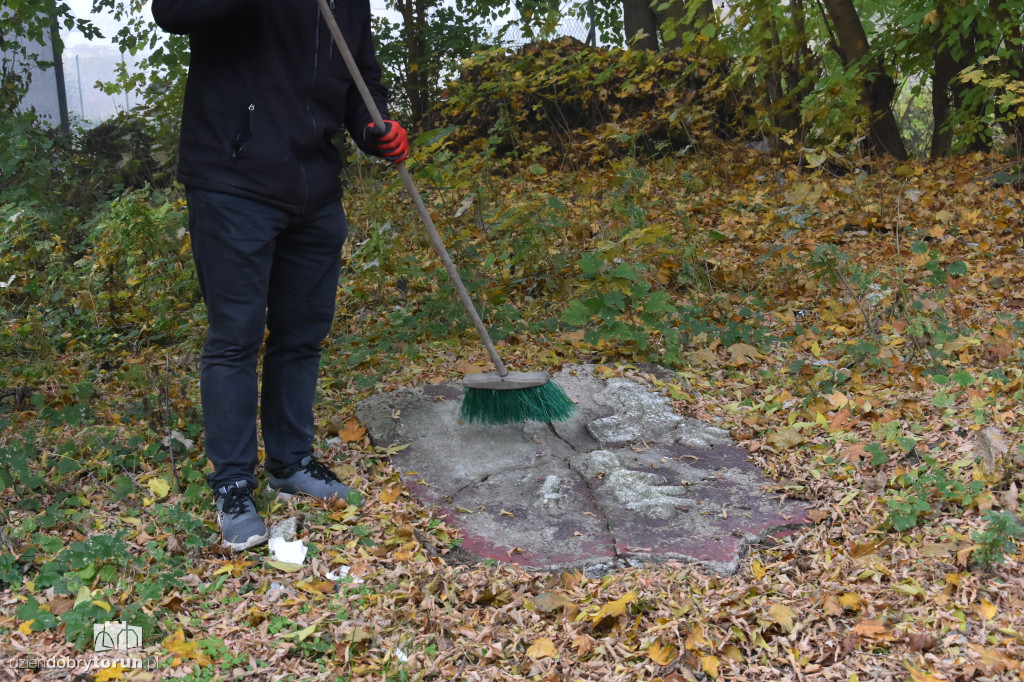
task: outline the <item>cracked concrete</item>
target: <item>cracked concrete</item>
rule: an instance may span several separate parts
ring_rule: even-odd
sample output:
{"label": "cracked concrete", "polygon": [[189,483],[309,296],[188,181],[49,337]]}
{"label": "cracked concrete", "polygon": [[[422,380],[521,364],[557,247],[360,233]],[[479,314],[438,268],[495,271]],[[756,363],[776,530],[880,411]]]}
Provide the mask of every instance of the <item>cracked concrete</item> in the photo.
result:
{"label": "cracked concrete", "polygon": [[554,378],[578,404],[577,416],[563,423],[496,426],[459,424],[457,417],[463,389],[457,385],[425,386],[374,396],[360,403],[356,412],[376,445],[410,444],[392,458],[413,496],[438,508],[438,513],[464,533],[462,549],[472,557],[496,559],[544,569],[579,567],[600,570],[618,565],[669,558],[700,562],[721,573],[733,572],[748,546],[765,535],[805,521],[805,507],[761,492],[767,482],[743,451],[731,445],[727,431],[674,413],[666,399],[630,379],[599,379],[588,366],[567,366]]}

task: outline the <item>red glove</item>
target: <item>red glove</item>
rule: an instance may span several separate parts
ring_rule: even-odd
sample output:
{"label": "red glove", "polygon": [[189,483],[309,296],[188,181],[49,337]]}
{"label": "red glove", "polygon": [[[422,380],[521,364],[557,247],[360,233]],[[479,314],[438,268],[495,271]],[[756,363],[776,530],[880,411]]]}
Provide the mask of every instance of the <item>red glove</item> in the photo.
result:
{"label": "red glove", "polygon": [[365,127],[363,133],[364,141],[374,155],[380,156],[396,164],[402,162],[408,157],[409,145],[407,133],[398,122],[391,120],[384,120],[385,128],[383,132],[372,122]]}

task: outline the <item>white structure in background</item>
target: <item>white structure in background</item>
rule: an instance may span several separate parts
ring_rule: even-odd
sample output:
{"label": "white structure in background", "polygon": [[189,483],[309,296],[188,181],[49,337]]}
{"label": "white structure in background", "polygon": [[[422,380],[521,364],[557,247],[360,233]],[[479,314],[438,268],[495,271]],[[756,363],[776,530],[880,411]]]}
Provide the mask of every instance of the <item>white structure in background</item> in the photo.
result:
{"label": "white structure in background", "polygon": [[69,131],[69,120],[61,50],[58,42],[54,41],[54,30],[44,34],[44,45],[18,37],[17,42],[25,47],[28,53],[35,56],[35,60],[51,64],[44,69],[29,60],[27,64],[25,58],[16,50],[4,50],[2,56],[5,68],[13,68],[31,73],[29,89],[20,106],[23,111],[34,109],[40,119],[54,126],[61,126],[65,131]]}

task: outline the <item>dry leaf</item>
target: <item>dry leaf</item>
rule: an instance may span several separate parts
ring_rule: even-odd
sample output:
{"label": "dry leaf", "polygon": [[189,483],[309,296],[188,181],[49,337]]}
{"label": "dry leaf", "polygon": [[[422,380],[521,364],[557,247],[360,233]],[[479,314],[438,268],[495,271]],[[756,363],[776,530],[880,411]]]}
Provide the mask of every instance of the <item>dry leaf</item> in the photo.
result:
{"label": "dry leaf", "polygon": [[345,443],[357,442],[361,441],[366,432],[365,427],[361,425],[353,418],[349,418],[344,425],[338,432],[337,436]]}
{"label": "dry leaf", "polygon": [[876,641],[895,641],[893,634],[887,629],[882,621],[865,619],[859,622],[854,626],[853,631],[858,635],[865,639]]}
{"label": "dry leaf", "polygon": [[540,610],[546,612],[551,612],[559,608],[575,606],[574,602],[560,594],[552,592],[541,592],[533,600],[535,607]]}
{"label": "dry leaf", "polygon": [[997,607],[985,598],[982,599],[981,603],[975,607],[975,611],[985,620],[992,620],[997,615],[998,611]]}
{"label": "dry leaf", "polygon": [[397,484],[392,484],[379,493],[379,499],[386,504],[390,504],[396,501],[401,496],[401,486]]}
{"label": "dry leaf", "polygon": [[162,498],[166,497],[170,490],[170,484],[162,478],[154,477],[147,482],[147,486],[158,498]]}
{"label": "dry leaf", "polygon": [[535,641],[527,650],[526,655],[535,659],[554,658],[558,658],[558,652],[552,640],[546,637],[542,637]]}
{"label": "dry leaf", "polygon": [[606,618],[612,618],[617,617],[623,614],[630,603],[637,599],[638,593],[632,590],[619,599],[604,605],[591,619],[594,626],[598,625]]}
{"label": "dry leaf", "polygon": [[926,633],[911,633],[907,639],[910,650],[914,652],[927,652],[934,648],[938,645],[940,640],[936,637]]}
{"label": "dry leaf", "polygon": [[787,633],[792,631],[794,626],[794,618],[796,618],[796,614],[793,609],[788,606],[781,604],[773,604],[769,609],[768,615],[770,620],[780,625]]}
{"label": "dry leaf", "polygon": [[742,343],[737,343],[727,348],[731,356],[730,364],[737,367],[750,364],[752,360],[755,360],[760,356],[757,348],[748,344]]}
{"label": "dry leaf", "polygon": [[661,638],[655,641],[648,650],[648,654],[652,661],[659,665],[665,666],[670,664],[678,655],[678,648],[674,645],[670,643],[663,644]]}
{"label": "dry leaf", "polygon": [[122,667],[118,664],[114,664],[109,667],[101,668],[92,679],[95,682],[104,682],[110,680],[115,680],[122,679],[127,669]]}
{"label": "dry leaf", "polygon": [[708,674],[717,677],[720,661],[716,656],[710,655],[700,657],[700,661],[703,671]]}
{"label": "dry leaf", "polygon": [[197,664],[203,667],[211,665],[212,661],[207,654],[198,648],[196,641],[187,641],[184,633],[182,629],[178,628],[174,633],[168,636],[162,641],[162,645],[165,649],[176,657],[184,659],[186,658],[195,660]]}
{"label": "dry leaf", "polygon": [[862,602],[860,597],[856,593],[848,592],[839,597],[839,603],[843,608],[855,611],[862,609]]}

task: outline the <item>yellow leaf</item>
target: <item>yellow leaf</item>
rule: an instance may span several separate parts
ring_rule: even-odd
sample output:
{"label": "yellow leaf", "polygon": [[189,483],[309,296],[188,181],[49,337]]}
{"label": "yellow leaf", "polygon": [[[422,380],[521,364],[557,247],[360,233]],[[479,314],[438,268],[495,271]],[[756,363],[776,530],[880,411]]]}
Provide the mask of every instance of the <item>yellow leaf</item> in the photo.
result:
{"label": "yellow leaf", "polygon": [[103,668],[92,678],[94,682],[103,682],[109,680],[117,680],[122,678],[126,669],[121,667],[119,664],[114,664],[107,668]]}
{"label": "yellow leaf", "polygon": [[294,638],[298,641],[303,641],[316,631],[317,623],[315,623],[307,627],[297,631],[278,635],[284,639],[289,639]]}
{"label": "yellow leaf", "polygon": [[726,658],[738,663],[743,661],[742,651],[736,645],[726,645],[721,651]]}
{"label": "yellow leaf", "polygon": [[704,672],[712,676],[717,676],[720,663],[719,659],[715,656],[709,655],[700,657],[701,666]]}
{"label": "yellow leaf", "polygon": [[985,598],[983,598],[980,604],[975,607],[976,612],[985,620],[992,620],[998,613],[997,607],[990,602]]}
{"label": "yellow leaf", "polygon": [[619,616],[623,614],[630,603],[636,599],[639,594],[632,590],[618,600],[605,604],[592,618],[592,624],[596,625],[606,618]]}
{"label": "yellow leaf", "polygon": [[286,572],[296,572],[302,569],[304,565],[293,563],[273,560],[269,560],[265,563],[271,567]]}
{"label": "yellow leaf", "polygon": [[197,646],[197,642],[193,641],[186,641],[184,633],[180,627],[174,633],[166,637],[162,642],[162,646],[170,653],[179,658],[190,658],[195,660],[197,664],[204,667],[212,664],[212,660],[201,650]]}
{"label": "yellow leaf", "polygon": [[652,661],[659,665],[665,666],[670,664],[678,656],[678,649],[673,644],[669,643],[663,645],[660,639],[654,642],[648,650],[648,654]]}
{"label": "yellow leaf", "polygon": [[386,504],[394,503],[399,497],[401,493],[401,489],[399,485],[394,484],[389,486],[379,494],[380,500]]}
{"label": "yellow leaf", "polygon": [[814,341],[810,348],[812,355],[817,358],[820,358],[822,352],[820,347],[817,341]]}
{"label": "yellow leaf", "polygon": [[751,572],[755,580],[759,580],[765,576],[766,571],[763,565],[759,560],[756,559],[751,562]]}
{"label": "yellow leaf", "polygon": [[32,633],[31,626],[34,622],[34,618],[23,623],[18,627],[18,631],[27,636]]}
{"label": "yellow leaf", "polygon": [[852,592],[848,592],[839,597],[839,603],[843,608],[855,611],[862,609],[862,602],[860,596]]}
{"label": "yellow leaf", "polygon": [[104,601],[100,600],[92,600],[91,604],[99,607],[103,609],[108,613],[112,612],[110,604]]}
{"label": "yellow leaf", "polygon": [[534,659],[553,658],[558,657],[558,652],[552,640],[551,639],[542,637],[535,641],[527,650],[526,655]]}
{"label": "yellow leaf", "polygon": [[929,671],[921,670],[917,668],[908,662],[903,662],[910,674],[910,678],[911,682],[946,682],[946,678],[938,676]]}
{"label": "yellow leaf", "polygon": [[159,498],[163,498],[166,497],[170,490],[170,486],[168,482],[162,478],[157,477],[149,479],[147,483],[148,488]]}
{"label": "yellow leaf", "polygon": [[779,625],[787,632],[791,632],[794,626],[793,619],[797,616],[791,607],[781,604],[773,604],[769,609],[768,615],[771,620]]}

